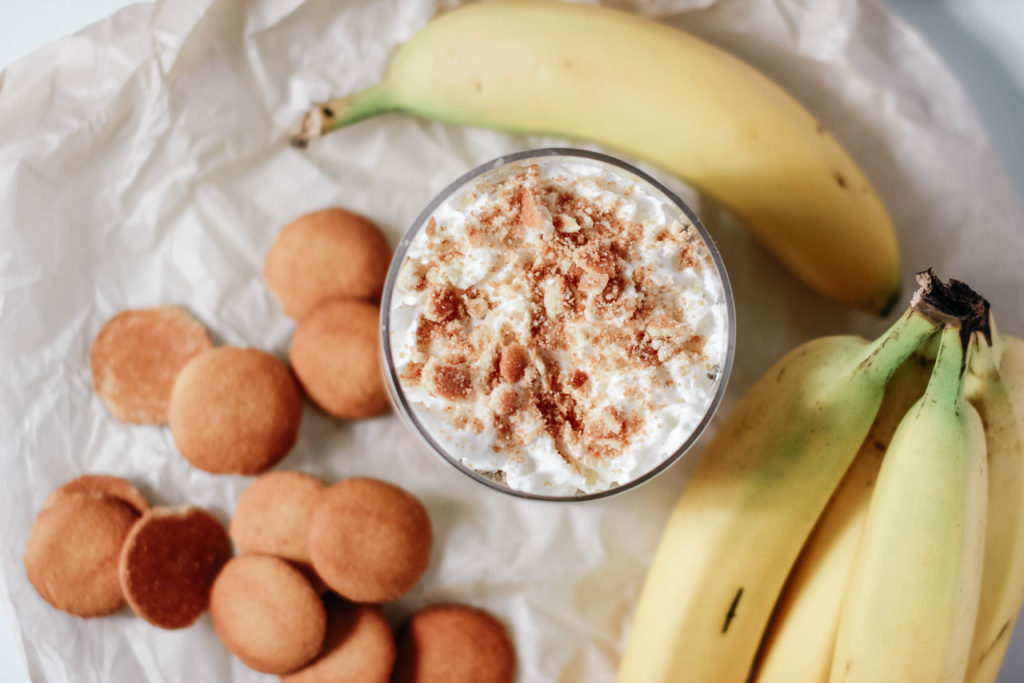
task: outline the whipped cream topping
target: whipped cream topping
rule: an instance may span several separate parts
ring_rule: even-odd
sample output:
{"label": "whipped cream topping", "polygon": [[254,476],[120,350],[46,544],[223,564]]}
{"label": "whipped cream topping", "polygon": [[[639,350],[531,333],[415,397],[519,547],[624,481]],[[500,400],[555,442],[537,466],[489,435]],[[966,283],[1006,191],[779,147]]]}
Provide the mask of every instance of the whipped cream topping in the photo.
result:
{"label": "whipped cream topping", "polygon": [[450,195],[413,237],[395,282],[390,311],[391,353],[402,391],[420,423],[453,459],[516,490],[544,495],[567,496],[604,491],[638,478],[671,456],[694,432],[714,401],[728,353],[728,311],[726,291],[705,243],[683,213],[652,185],[614,166],[586,158],[540,157],[491,170]]}

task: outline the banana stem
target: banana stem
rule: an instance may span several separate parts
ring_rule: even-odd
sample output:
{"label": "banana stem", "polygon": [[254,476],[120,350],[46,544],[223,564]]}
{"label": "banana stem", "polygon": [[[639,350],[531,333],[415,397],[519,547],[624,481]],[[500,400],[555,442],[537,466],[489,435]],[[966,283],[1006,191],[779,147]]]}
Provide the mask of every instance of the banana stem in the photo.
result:
{"label": "banana stem", "polygon": [[863,380],[873,384],[885,385],[896,370],[906,359],[937,331],[941,323],[933,317],[923,312],[909,308],[888,331],[871,343],[857,361],[854,374]]}
{"label": "banana stem", "polygon": [[964,360],[964,352],[973,333],[978,332],[990,343],[992,339],[989,304],[986,300],[962,282],[955,280],[941,281],[930,268],[917,274],[918,289],[912,298],[911,306],[888,331],[868,346],[866,352],[858,360],[854,375],[869,382],[885,384],[902,362],[942,326],[953,329],[960,337],[958,353],[962,364]]}
{"label": "banana stem", "polygon": [[991,357],[994,368],[996,369],[1000,366],[1004,348],[1004,344],[1002,339],[998,333],[994,317],[989,310],[988,323],[988,336],[984,339],[979,339],[979,349],[983,342],[986,342],[991,352]]}
{"label": "banana stem", "polygon": [[960,321],[961,349],[966,349],[972,334],[977,331],[983,335],[989,344],[993,344],[993,329],[989,302],[963,282],[953,279],[943,283],[935,274],[932,268],[915,274],[919,287],[912,298],[911,307],[938,320],[956,320]]}
{"label": "banana stem", "polygon": [[291,144],[299,148],[305,148],[311,139],[322,136],[329,132],[379,114],[392,108],[390,101],[390,94],[386,87],[386,80],[371,87],[344,97],[332,99],[315,105],[303,114],[291,138]]}
{"label": "banana stem", "polygon": [[946,326],[941,333],[938,354],[921,405],[926,405],[931,403],[942,404],[953,403],[949,407],[959,413],[963,408],[967,364],[971,355],[970,346],[965,350],[962,340],[960,324],[954,323]]}
{"label": "banana stem", "polygon": [[864,354],[858,359],[855,372],[868,382],[885,384],[904,360],[915,350],[922,346],[941,326],[952,330],[959,335],[958,354],[964,367],[970,354],[969,345],[973,334],[977,333],[992,345],[993,331],[988,301],[962,282],[951,280],[944,284],[931,268],[917,274],[918,289],[910,300],[910,307],[886,333],[868,345]]}

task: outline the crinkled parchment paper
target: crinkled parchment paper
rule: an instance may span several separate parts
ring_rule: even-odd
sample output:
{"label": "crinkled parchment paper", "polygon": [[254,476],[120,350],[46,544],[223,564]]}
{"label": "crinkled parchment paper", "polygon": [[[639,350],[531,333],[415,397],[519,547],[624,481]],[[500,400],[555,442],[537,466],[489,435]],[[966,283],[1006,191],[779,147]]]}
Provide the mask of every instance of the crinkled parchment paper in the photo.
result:
{"label": "crinkled parchment paper", "polygon": [[[209,507],[226,522],[249,479],[198,472],[178,456],[167,428],[123,426],[109,416],[91,388],[88,347],[105,320],[122,308],[178,303],[195,313],[221,343],[258,346],[284,357],[293,328],[270,297],[261,277],[263,256],[280,227],[299,214],[328,205],[347,206],[376,220],[394,243],[435,192],[468,168],[498,155],[550,142],[387,115],[335,133],[301,151],[286,146],[286,132],[309,102],[367,86],[382,76],[390,51],[442,8],[419,0],[329,2],[325,0],[171,0],[133,7],[26,57],[3,72],[0,99],[0,586],[6,614],[16,625],[33,679],[52,681],[224,681],[261,679],[223,651],[207,617],[180,633],[159,630],[125,612],[86,622],[54,611],[37,596],[24,576],[22,553],[35,513],[51,489],[80,472],[111,472],[131,478],[155,504],[192,503]],[[873,1],[624,0],[619,3],[700,34],[755,63],[801,99],[848,146],[883,196],[900,234],[908,288],[913,271],[933,264],[942,275],[967,280],[990,298],[1005,331],[1024,334],[1024,214],[962,89],[926,45]],[[601,502],[563,505],[523,502],[485,489],[422,452],[394,415],[355,424],[336,421],[308,407],[295,450],[279,465],[333,479],[350,475],[380,476],[410,489],[427,504],[437,536],[431,566],[413,591],[385,609],[392,622],[435,600],[463,601],[490,609],[509,625],[518,648],[520,681],[610,681],[627,632],[630,614],[667,513],[703,447],[647,486]],[[739,333],[735,370],[721,416],[772,361],[798,342],[822,334],[881,331],[887,322],[836,308],[797,282],[725,214],[659,172],[697,208],[719,243],[736,291]]]}

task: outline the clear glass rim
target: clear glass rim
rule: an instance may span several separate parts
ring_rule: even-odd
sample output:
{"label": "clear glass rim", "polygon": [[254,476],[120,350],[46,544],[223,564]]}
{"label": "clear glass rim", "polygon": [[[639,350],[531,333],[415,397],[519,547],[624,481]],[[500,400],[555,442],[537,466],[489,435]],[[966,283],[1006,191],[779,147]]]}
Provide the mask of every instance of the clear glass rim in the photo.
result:
{"label": "clear glass rim", "polygon": [[[727,387],[731,373],[736,345],[736,316],[733,294],[727,272],[716,244],[699,218],[678,196],[654,178],[629,163],[608,155],[583,149],[564,147],[550,147],[529,150],[501,156],[484,163],[463,174],[440,191],[415,219],[395,249],[385,282],[380,309],[380,337],[384,375],[389,394],[401,418],[430,450],[444,462],[475,481],[492,489],[517,498],[553,502],[581,502],[602,499],[637,487],[651,480],[677,462],[699,439],[715,414]],[[483,174],[509,164],[535,158],[553,156],[577,157],[600,162],[622,169],[648,183],[674,204],[687,218],[705,242],[722,284],[727,311],[727,348],[716,392],[699,424],[682,444],[655,467],[634,479],[614,487],[593,493],[560,496],[539,494],[517,490],[492,480],[462,463],[437,442],[417,417],[402,388],[394,363],[390,341],[391,300],[398,273],[411,243],[440,204],[468,183]]]}

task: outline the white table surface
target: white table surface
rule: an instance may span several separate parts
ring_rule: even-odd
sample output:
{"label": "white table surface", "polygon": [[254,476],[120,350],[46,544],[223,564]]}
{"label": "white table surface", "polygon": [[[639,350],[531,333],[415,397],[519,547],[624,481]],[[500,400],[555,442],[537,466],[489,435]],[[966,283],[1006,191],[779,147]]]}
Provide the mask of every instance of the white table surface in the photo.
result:
{"label": "white table surface", "polygon": [[[996,148],[1000,153],[1019,195],[1024,198],[1024,40],[1024,1],[1012,0],[883,0],[886,4],[910,23],[929,41],[963,83],[973,98]],[[98,20],[131,3],[126,0],[0,0],[0,66],[6,65],[46,43]],[[6,614],[0,617],[0,683],[23,683],[30,680]],[[998,683],[1018,683],[1024,680],[1024,628],[1017,628]]]}

